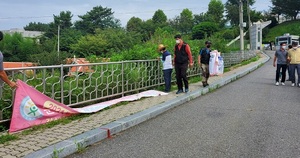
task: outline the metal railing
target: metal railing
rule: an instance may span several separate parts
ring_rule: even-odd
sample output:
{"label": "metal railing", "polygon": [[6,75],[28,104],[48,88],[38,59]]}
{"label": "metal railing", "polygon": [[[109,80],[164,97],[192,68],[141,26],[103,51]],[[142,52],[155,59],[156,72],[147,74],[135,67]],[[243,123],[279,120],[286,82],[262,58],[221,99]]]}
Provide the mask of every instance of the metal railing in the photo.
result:
{"label": "metal railing", "polygon": [[[120,97],[129,94],[148,89],[164,84],[161,65],[160,61],[156,60],[136,60],[132,61],[112,62],[74,65],[63,65],[13,68],[5,70],[13,80],[19,79],[32,86],[44,94],[68,106],[82,106],[92,104],[107,99],[115,97]],[[14,93],[7,85],[2,82],[0,85],[0,122],[8,121],[11,116]],[[224,61],[224,67],[229,67],[238,63],[256,56],[256,51],[248,51],[243,53],[237,52],[222,54]],[[200,75],[200,67],[196,65],[188,70],[188,76],[191,77]],[[175,71],[173,71],[173,80],[175,77]],[[193,59],[197,61],[197,57]]]}

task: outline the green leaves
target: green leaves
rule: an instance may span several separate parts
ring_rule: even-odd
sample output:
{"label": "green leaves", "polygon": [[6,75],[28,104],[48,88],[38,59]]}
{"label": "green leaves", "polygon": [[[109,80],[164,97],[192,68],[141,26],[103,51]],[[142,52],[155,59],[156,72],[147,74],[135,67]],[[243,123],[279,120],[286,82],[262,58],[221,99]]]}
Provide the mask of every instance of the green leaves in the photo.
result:
{"label": "green leaves", "polygon": [[80,20],[75,23],[75,28],[84,32],[93,34],[97,28],[101,29],[110,28],[116,28],[120,27],[120,22],[119,20],[114,18],[112,10],[109,8],[104,8],[101,6],[96,6],[90,11],[83,15],[78,17],[82,19]]}
{"label": "green leaves", "polygon": [[272,10],[274,14],[278,14],[279,15],[283,14],[294,19],[295,20],[300,11],[300,1],[298,0],[271,0],[271,1],[274,6],[273,8],[272,6]]}
{"label": "green leaves", "polygon": [[211,22],[203,22],[197,25],[193,28],[193,39],[202,39],[208,37],[209,37],[215,32],[219,30],[218,24]]}

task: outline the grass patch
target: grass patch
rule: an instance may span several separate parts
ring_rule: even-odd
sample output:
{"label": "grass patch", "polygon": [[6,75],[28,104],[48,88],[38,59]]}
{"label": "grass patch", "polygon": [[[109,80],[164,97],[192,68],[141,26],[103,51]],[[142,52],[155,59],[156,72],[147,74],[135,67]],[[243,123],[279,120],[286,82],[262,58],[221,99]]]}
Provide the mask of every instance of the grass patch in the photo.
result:
{"label": "grass patch", "polygon": [[19,137],[15,135],[5,134],[6,135],[1,135],[0,138],[0,144],[3,144],[13,140],[18,140],[19,138]]}
{"label": "grass patch", "polygon": [[70,123],[75,120],[79,120],[84,118],[90,116],[90,114],[77,114],[79,115],[75,115],[59,119],[60,120],[55,120],[48,123],[36,126],[34,126],[29,129],[25,130],[22,133],[21,131],[21,135],[25,135],[32,134],[32,132],[37,131],[43,131],[43,130],[51,128],[57,125],[62,124],[64,125]]}
{"label": "grass patch", "polygon": [[251,63],[259,60],[260,58],[258,55],[248,60],[246,60],[240,63],[239,65],[243,65],[241,66],[247,65]]}

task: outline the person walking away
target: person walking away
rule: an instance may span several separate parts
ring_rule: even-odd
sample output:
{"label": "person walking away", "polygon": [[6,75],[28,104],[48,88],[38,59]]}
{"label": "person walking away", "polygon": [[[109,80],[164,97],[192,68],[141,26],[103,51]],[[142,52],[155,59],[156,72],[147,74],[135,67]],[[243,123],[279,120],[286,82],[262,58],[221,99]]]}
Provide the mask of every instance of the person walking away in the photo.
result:
{"label": "person walking away", "polygon": [[[287,61],[287,68],[288,76],[289,78],[285,81],[290,81],[291,77],[291,73],[290,66],[289,67],[290,63],[291,62]],[[288,52],[291,48],[292,50],[292,45],[288,45],[288,50],[287,50]]]}
{"label": "person walking away", "polygon": [[209,86],[208,81],[209,75],[210,77],[209,66],[210,55],[211,49],[211,44],[213,44],[209,41],[206,41],[205,44],[206,45],[205,48],[200,49],[198,57],[198,65],[200,66],[202,73],[202,81],[203,87]]}
{"label": "person walking away", "polygon": [[163,73],[165,84],[165,92],[170,92],[171,88],[171,77],[173,68],[172,61],[172,57],[170,52],[166,50],[166,46],[165,46],[162,44],[161,43],[158,47],[158,52],[159,50],[162,54],[161,60],[163,64]]}
{"label": "person walking away", "polygon": [[292,86],[295,86],[295,81],[296,79],[295,74],[295,70],[297,70],[298,80],[297,84],[300,88],[300,48],[298,48],[298,42],[294,42],[296,41],[292,42],[292,46],[293,48],[288,51],[288,60],[290,63],[291,77]]}
{"label": "person walking away", "polygon": [[[17,86],[18,85],[14,82],[8,79],[8,77],[5,71],[4,72],[3,62],[3,58],[4,58],[2,53],[0,50],[0,78],[12,88],[16,88]],[[0,30],[0,40],[1,42],[4,36],[2,32]]]}
{"label": "person walking away", "polygon": [[[279,85],[279,81],[280,73],[281,71],[281,85],[285,85],[286,72],[287,66],[287,58],[286,43],[281,43],[280,45],[280,49],[275,51],[274,59],[273,64],[274,67],[277,67],[276,71],[276,75],[275,84],[277,86]],[[277,64],[276,66],[276,62],[277,60]]]}
{"label": "person walking away", "polygon": [[182,40],[181,35],[176,35],[174,38],[176,39],[176,43],[174,51],[174,58],[176,77],[176,81],[178,89],[178,90],[176,93],[176,94],[183,93],[183,86],[182,81],[184,82],[185,90],[186,94],[189,90],[189,86],[188,83],[187,74],[188,64],[191,68],[193,65],[193,59],[191,53],[190,46]]}

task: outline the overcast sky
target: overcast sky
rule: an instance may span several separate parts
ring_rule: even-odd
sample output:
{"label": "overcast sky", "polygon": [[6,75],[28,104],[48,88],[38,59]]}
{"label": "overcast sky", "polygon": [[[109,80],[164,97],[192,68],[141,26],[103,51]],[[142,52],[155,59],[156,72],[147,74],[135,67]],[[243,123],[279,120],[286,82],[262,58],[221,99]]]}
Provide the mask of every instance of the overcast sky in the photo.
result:
{"label": "overcast sky", "polygon": [[[37,22],[48,23],[53,21],[53,15],[58,15],[62,11],[70,11],[73,15],[73,21],[78,20],[78,15],[84,15],[94,7],[99,6],[111,8],[114,13],[114,17],[122,21],[121,22],[122,26],[125,26],[128,20],[133,16],[138,17],[144,20],[151,19],[155,11],[159,9],[163,10],[169,20],[180,14],[183,9],[187,8],[193,12],[193,14],[197,14],[208,11],[207,10],[210,0],[185,0],[181,1],[173,0],[97,0],[69,0],[71,1],[63,0],[1,0],[0,3],[1,8],[0,11],[0,30],[7,30],[13,28],[22,28],[27,25],[31,22]],[[259,11],[268,10],[271,5],[270,0],[256,0],[255,5],[251,7]],[[222,0],[223,4],[228,0]]]}

